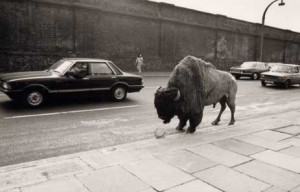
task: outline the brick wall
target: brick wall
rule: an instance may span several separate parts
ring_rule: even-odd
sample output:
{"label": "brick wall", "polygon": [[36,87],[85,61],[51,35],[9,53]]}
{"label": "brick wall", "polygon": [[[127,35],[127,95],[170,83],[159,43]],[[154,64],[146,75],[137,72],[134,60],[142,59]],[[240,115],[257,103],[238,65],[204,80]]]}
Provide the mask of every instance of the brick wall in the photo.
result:
{"label": "brick wall", "polygon": [[[152,71],[162,71],[171,70],[185,55],[193,55],[211,62],[220,69],[228,70],[232,66],[244,61],[259,60],[260,25],[230,18],[224,16],[205,13],[177,7],[169,4],[149,2],[145,0],[9,0],[1,0],[0,5],[0,21],[1,25],[0,32],[0,72],[44,69],[60,58],[65,57],[91,57],[108,59],[113,61],[124,70],[134,70],[134,60],[138,53],[142,53],[146,62],[145,70]],[[295,63],[300,64],[300,34],[290,31],[265,26],[264,61]]]}

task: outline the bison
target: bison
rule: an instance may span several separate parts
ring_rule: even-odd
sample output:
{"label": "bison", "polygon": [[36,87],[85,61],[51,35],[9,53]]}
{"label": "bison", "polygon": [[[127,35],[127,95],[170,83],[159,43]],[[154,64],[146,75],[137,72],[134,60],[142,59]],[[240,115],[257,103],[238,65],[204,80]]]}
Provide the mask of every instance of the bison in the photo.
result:
{"label": "bison", "polygon": [[174,116],[177,115],[179,119],[179,123],[176,129],[182,131],[188,120],[190,125],[186,132],[187,133],[194,133],[197,126],[201,123],[203,115],[204,106],[211,105],[215,106],[219,102],[221,106],[220,112],[217,117],[212,123],[213,125],[217,125],[221,119],[221,115],[226,108],[226,103],[231,111],[231,119],[229,125],[233,125],[235,121],[234,115],[235,111],[235,101],[237,90],[237,84],[235,78],[230,74],[224,71],[217,70],[212,64],[204,61],[202,59],[191,56],[186,56],[175,68],[170,77],[166,87],[160,87],[156,90],[155,95],[154,104],[159,118],[163,120],[164,123],[169,123]]}

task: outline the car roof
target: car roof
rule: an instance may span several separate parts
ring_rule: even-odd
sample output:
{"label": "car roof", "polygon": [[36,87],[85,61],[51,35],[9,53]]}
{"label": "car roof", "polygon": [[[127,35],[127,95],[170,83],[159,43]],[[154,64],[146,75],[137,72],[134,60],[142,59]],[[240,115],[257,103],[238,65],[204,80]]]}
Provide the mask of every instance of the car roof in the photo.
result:
{"label": "car roof", "polygon": [[67,60],[76,62],[77,61],[81,61],[96,62],[111,62],[109,60],[94,58],[63,58],[63,60]]}
{"label": "car roof", "polygon": [[258,64],[262,63],[260,64],[266,64],[266,62],[254,61],[246,61],[242,63],[260,63]]}
{"label": "car roof", "polygon": [[285,66],[298,67],[299,67],[299,65],[293,64],[279,63],[270,63],[272,64]]}

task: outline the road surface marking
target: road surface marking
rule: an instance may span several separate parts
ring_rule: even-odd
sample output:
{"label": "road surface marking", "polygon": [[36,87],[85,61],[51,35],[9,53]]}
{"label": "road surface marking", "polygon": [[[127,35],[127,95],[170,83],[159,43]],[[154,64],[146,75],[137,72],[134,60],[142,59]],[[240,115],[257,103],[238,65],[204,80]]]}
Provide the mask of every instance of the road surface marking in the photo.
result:
{"label": "road surface marking", "polygon": [[132,108],[142,106],[140,105],[133,105],[129,106],[114,107],[104,108],[98,108],[94,109],[80,110],[68,111],[62,112],[46,113],[42,114],[28,115],[15,116],[9,117],[4,117],[5,120],[10,119],[28,118],[35,117],[47,116],[51,116],[65,114],[72,114],[77,113],[90,112],[101,111],[108,110],[119,109]]}

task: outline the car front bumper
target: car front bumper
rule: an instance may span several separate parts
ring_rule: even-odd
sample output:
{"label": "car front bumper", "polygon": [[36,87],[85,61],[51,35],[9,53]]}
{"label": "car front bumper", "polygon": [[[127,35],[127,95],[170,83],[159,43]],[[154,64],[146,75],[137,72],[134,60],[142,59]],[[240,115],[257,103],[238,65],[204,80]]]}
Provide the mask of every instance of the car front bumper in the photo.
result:
{"label": "car front bumper", "polygon": [[144,89],[144,85],[133,85],[128,87],[128,91],[129,93],[134,92],[139,92],[143,87]]}
{"label": "car front bumper", "polygon": [[249,72],[237,72],[231,71],[230,73],[234,76],[244,76],[249,77],[253,76],[253,73]]}

